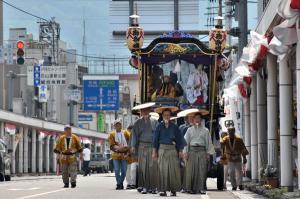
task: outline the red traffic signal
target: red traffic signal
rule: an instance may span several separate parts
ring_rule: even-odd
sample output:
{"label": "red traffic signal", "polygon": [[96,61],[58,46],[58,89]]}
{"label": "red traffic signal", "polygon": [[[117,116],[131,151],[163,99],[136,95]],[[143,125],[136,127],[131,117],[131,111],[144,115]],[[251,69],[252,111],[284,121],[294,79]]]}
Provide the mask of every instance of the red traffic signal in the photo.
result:
{"label": "red traffic signal", "polygon": [[18,49],[23,49],[25,46],[24,42],[22,41],[18,41],[16,45]]}
{"label": "red traffic signal", "polygon": [[24,57],[23,57],[25,53],[24,50],[25,45],[23,41],[19,41],[16,43],[17,51],[17,64],[22,65],[23,65],[25,61]]}

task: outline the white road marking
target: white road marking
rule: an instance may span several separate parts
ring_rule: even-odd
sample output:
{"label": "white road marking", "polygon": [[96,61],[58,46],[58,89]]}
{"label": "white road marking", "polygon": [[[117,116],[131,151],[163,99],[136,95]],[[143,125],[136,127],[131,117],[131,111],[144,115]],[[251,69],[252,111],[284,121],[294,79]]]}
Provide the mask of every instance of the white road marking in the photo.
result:
{"label": "white road marking", "polygon": [[15,188],[9,189],[7,190],[16,191],[28,191],[41,189],[38,187],[34,187],[32,188]]}
{"label": "white road marking", "polygon": [[53,193],[64,191],[68,190],[66,189],[58,189],[60,190],[56,190],[42,193],[31,195],[20,197],[15,199],[25,199],[32,198],[44,195],[47,195]]}
{"label": "white road marking", "polygon": [[208,195],[201,195],[201,199],[210,199]]}

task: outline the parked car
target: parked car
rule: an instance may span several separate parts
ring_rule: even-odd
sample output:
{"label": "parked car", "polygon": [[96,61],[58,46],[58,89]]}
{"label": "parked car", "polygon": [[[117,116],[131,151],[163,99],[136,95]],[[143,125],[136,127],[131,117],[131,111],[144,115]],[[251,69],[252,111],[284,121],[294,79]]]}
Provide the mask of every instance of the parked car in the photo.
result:
{"label": "parked car", "polygon": [[11,179],[11,158],[10,154],[12,151],[13,150],[9,150],[7,144],[3,141],[5,140],[0,139],[0,181],[10,181]]}
{"label": "parked car", "polygon": [[92,155],[91,160],[89,164],[90,171],[91,170],[94,174],[94,172],[101,173],[108,173],[109,171],[109,160],[105,157],[103,157],[103,155],[99,153],[93,154]]}

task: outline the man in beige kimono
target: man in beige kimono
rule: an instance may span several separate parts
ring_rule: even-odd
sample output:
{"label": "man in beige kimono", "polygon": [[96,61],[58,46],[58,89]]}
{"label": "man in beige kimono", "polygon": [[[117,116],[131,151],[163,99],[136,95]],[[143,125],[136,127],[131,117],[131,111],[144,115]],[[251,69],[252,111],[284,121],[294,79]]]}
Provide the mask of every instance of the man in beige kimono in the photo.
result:
{"label": "man in beige kimono", "polygon": [[205,194],[205,187],[204,182],[206,178],[207,174],[207,162],[211,155],[215,153],[214,146],[213,146],[210,134],[207,128],[204,127],[201,121],[202,119],[203,113],[197,111],[194,115],[194,122],[193,126],[188,129],[184,137],[186,141],[187,145],[184,149],[185,156],[187,160],[185,181],[186,185],[186,189],[189,193],[196,194],[198,193]]}

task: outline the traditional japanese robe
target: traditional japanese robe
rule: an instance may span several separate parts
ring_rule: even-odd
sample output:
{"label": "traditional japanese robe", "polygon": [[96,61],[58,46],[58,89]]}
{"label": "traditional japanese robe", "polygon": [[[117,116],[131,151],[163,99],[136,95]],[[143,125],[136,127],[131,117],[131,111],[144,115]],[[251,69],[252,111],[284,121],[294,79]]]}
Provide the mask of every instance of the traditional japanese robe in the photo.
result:
{"label": "traditional japanese robe", "polygon": [[242,180],[242,156],[245,156],[249,154],[248,150],[246,148],[242,139],[241,137],[235,136],[232,142],[229,136],[230,135],[228,135],[221,140],[221,144],[224,149],[223,151],[224,151],[226,157],[228,170],[231,180],[232,187],[236,188],[238,186],[242,185],[243,181]]}
{"label": "traditional japanese robe", "polygon": [[188,158],[186,168],[186,173],[185,180],[186,190],[196,192],[194,193],[199,193],[200,191],[204,191],[204,181],[207,175],[207,155],[211,153],[211,155],[215,153],[214,147],[212,143],[211,137],[207,128],[200,126],[192,126],[186,131],[185,138],[187,145],[184,150],[185,153],[188,153]]}
{"label": "traditional japanese robe", "polygon": [[131,147],[137,148],[138,160],[138,186],[141,187],[148,189],[146,190],[152,189],[156,189],[158,186],[158,166],[157,161],[152,159],[152,151],[153,147],[152,143],[155,129],[158,124],[157,120],[151,118],[147,119],[141,118],[134,123],[129,143]]}
{"label": "traditional japanese robe", "polygon": [[158,160],[160,177],[159,188],[160,191],[171,191],[173,192],[180,191],[181,187],[180,161],[179,160],[178,152],[183,150],[184,146],[183,140],[183,136],[179,130],[178,126],[174,123],[170,122],[168,127],[166,127],[164,122],[161,122],[156,129],[153,141],[154,148],[158,151]]}
{"label": "traditional japanese robe", "polygon": [[[128,157],[129,148],[127,143],[129,139],[130,135],[128,131],[124,130],[123,129],[120,133],[119,137],[118,134],[116,131],[112,131],[109,135],[108,139],[110,146],[111,151],[112,149],[112,159],[115,160],[128,160],[129,156]],[[114,150],[114,146],[116,146],[116,145],[120,146],[121,144],[126,150],[126,146],[128,150],[123,152],[118,152]]]}
{"label": "traditional japanese robe", "polygon": [[76,161],[76,153],[79,153],[83,151],[83,148],[78,137],[74,134],[72,134],[70,138],[69,145],[67,143],[67,137],[64,133],[64,135],[60,136],[57,141],[56,144],[54,151],[55,153],[59,153],[60,155],[60,160],[62,164],[70,164]]}
{"label": "traditional japanese robe", "polygon": [[[187,85],[186,96],[187,94],[187,99],[191,104],[195,103],[198,99],[198,97],[202,97],[204,103],[206,102],[208,98],[207,94],[208,86],[208,77],[206,72],[204,71],[199,72],[197,69],[196,71],[190,74],[188,78]],[[199,88],[195,88],[198,86],[200,86]]]}

